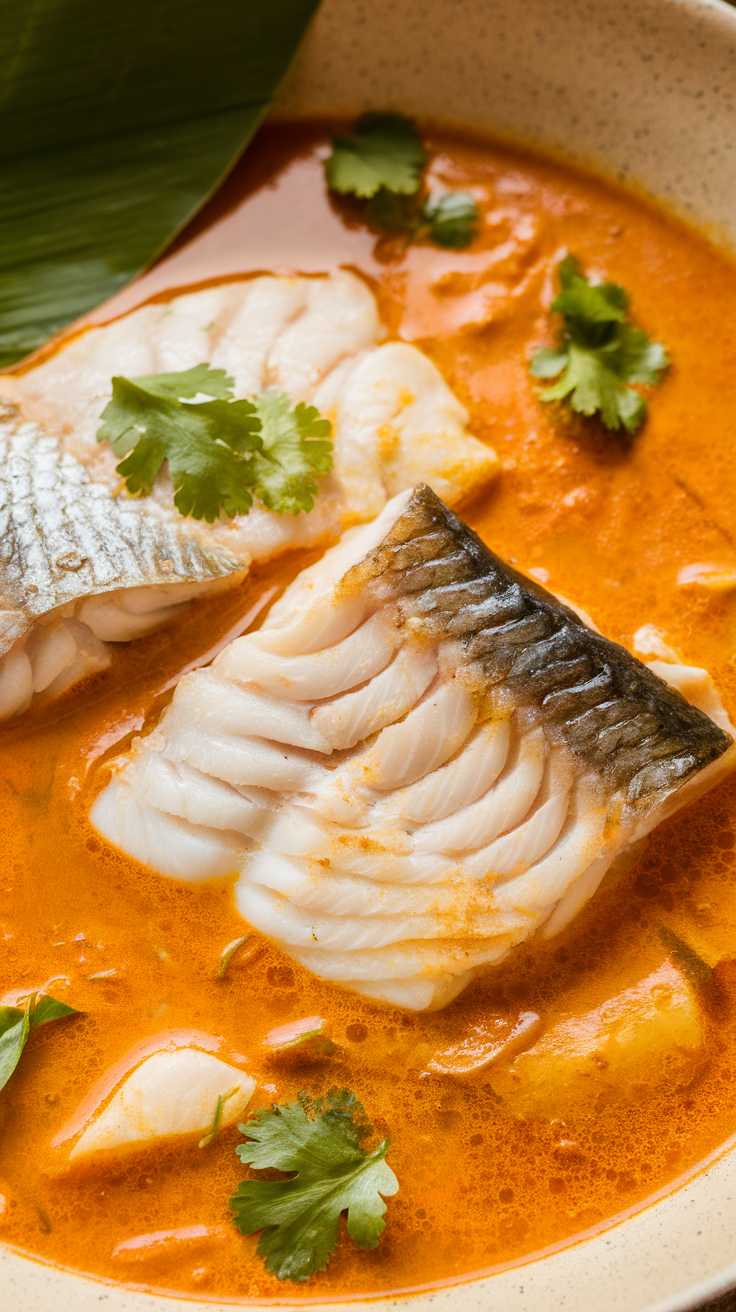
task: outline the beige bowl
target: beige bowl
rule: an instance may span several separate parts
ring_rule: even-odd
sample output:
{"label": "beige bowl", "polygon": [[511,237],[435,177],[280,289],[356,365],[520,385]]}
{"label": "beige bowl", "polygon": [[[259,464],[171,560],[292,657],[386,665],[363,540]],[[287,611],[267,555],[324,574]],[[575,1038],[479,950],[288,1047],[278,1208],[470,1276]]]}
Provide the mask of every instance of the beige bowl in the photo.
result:
{"label": "beige bowl", "polygon": [[[325,0],[281,100],[279,113],[288,116],[393,107],[415,115],[536,143],[637,186],[709,230],[715,239],[736,248],[736,12],[718,0]],[[604,1312],[681,1312],[736,1284],[736,1140],[679,1189],[600,1234],[538,1260],[480,1280],[405,1299],[375,1301],[370,1306],[420,1312]],[[0,1309],[7,1312],[100,1312],[171,1312],[178,1302],[183,1312],[215,1312],[224,1305],[162,1298],[100,1284],[0,1249]],[[336,1312],[352,1310],[356,1304],[331,1304]]]}

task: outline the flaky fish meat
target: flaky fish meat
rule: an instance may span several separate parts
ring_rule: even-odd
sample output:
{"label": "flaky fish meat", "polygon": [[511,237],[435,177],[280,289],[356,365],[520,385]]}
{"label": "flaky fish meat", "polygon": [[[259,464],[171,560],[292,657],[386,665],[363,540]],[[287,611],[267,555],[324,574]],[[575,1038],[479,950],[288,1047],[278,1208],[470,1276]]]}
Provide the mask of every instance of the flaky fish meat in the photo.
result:
{"label": "flaky fish meat", "polygon": [[[13,469],[0,484],[5,520],[0,586],[6,595],[7,638],[24,643],[0,667],[0,719],[24,707],[33,691],[65,687],[109,659],[103,642],[125,640],[157,626],[185,596],[168,590],[186,582],[199,593],[226,576],[288,548],[330,543],[348,526],[372,520],[394,494],[428,477],[451,505],[496,474],[496,453],[467,433],[467,414],[434,365],[417,347],[387,340],[373,294],[357,276],[342,272],[326,277],[258,276],[144,306],[104,326],[83,331],[45,360],[21,374],[0,378],[0,396],[18,408],[1,435],[3,467],[12,454]],[[257,502],[248,515],[207,523],[182,518],[174,505],[172,483],[164,467],[150,495],[134,505],[121,488],[114,451],[96,437],[115,375],[134,377],[184,370],[205,362],[233,377],[235,397],[253,397],[270,386],[286,392],[292,401],[314,404],[333,426],[333,466],[310,513],[278,515]],[[35,618],[53,616],[55,639],[36,627],[30,646],[22,616],[27,611]],[[60,609],[105,592],[106,600],[87,605],[85,615]],[[35,555],[30,556],[17,517],[34,526]],[[152,586],[167,589],[161,596],[139,591]],[[86,519],[98,526],[91,533],[80,526]],[[108,517],[111,530],[107,542],[102,522]]]}
{"label": "flaky fish meat", "polygon": [[161,873],[180,879],[203,879],[238,871],[235,900],[244,919],[321,978],[414,1010],[442,1006],[461,990],[481,966],[500,961],[532,932],[558,933],[591,897],[615,858],[665,817],[707,788],[736,763],[733,737],[629,653],[587,626],[570,608],[498,559],[427,486],[420,486],[393,499],[374,523],[348,533],[319,563],[303,571],[271,611],[262,629],[230,643],[209,668],[185,675],[161,724],[124,759],[92,807],[92,821],[106,838]]}

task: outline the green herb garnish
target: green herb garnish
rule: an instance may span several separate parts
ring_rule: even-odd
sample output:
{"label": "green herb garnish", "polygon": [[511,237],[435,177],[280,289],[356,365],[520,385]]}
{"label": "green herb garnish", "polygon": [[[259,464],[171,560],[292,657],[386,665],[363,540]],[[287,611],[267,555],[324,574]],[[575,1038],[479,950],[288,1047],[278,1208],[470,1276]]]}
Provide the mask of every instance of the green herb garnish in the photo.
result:
{"label": "green herb garnish", "polygon": [[[265,391],[254,401],[232,399],[233,378],[203,363],[187,371],[129,379],[118,375],[112,380],[113,396],[103,413],[97,441],[109,440],[116,454],[127,457],[116,467],[131,495],[148,495],[165,460],[175,491],[174,502],[181,515],[212,522],[223,512],[230,517],[248,513],[255,496],[277,513],[310,511],[319,489],[315,477],[325,475],[331,467],[331,424],[313,407],[300,403],[292,410],[285,392]],[[210,396],[212,400],[190,403],[196,395]]]}
{"label": "green herb garnish", "polygon": [[445,248],[462,249],[468,246],[476,234],[479,216],[477,204],[471,193],[461,191],[448,193],[435,197],[430,197],[423,207],[422,218],[428,229],[428,235],[435,244]]}
{"label": "green herb garnish", "polygon": [[204,1149],[210,1146],[217,1137],[219,1132],[225,1103],[239,1091],[238,1086],[225,1094],[218,1095],[212,1122],[208,1131],[199,1142],[198,1147]]}
{"label": "green herb garnish", "polygon": [[325,166],[328,185],[336,192],[353,194],[362,198],[371,198],[383,189],[397,195],[415,195],[421,187],[421,173],[426,161],[426,153],[412,121],[399,114],[368,112],[358,120],[351,134],[334,136],[333,151]]}
{"label": "green herb garnish", "polygon": [[664,346],[650,340],[645,332],[633,326],[627,319],[629,298],[624,288],[614,283],[591,284],[583,276],[574,257],[568,255],[561,263],[558,271],[561,289],[550,308],[565,321],[559,347],[539,349],[532,358],[530,369],[536,378],[552,378],[561,375],[558,381],[539,394],[545,403],[568,398],[573,410],[586,416],[599,413],[604,426],[612,430],[624,427],[629,434],[635,434],[647,415],[647,406],[643,397],[628,384],[655,385],[668,360]]}
{"label": "green herb garnish", "polygon": [[294,515],[311,510],[319,490],[313,475],[323,476],[329,472],[332,463],[331,422],[321,417],[317,408],[300,403],[292,410],[287,393],[270,390],[261,393],[254,404],[262,426],[263,456],[256,458],[257,475],[256,494],[268,508],[281,513],[290,512]]}
{"label": "green herb garnish", "polygon": [[326,1021],[317,1015],[276,1027],[267,1034],[264,1043],[274,1056],[293,1053],[297,1049],[307,1049],[309,1054],[320,1056],[332,1056],[337,1050],[336,1046],[325,1032]]}
{"label": "green herb garnish", "polygon": [[233,958],[242,946],[251,939],[252,935],[248,933],[238,938],[227,945],[222,954],[220,963],[216,977],[219,979],[224,977]]}
{"label": "green herb garnish", "polygon": [[79,1014],[75,1009],[49,996],[42,997],[37,1001],[37,994],[31,994],[22,1009],[14,1007],[0,1007],[0,1091],[4,1088],[18,1063],[32,1028],[71,1015]]}
{"label": "green herb garnish", "polygon": [[399,1187],[395,1176],[384,1160],[390,1141],[384,1140],[369,1154],[361,1144],[373,1131],[366,1122],[364,1109],[350,1090],[331,1089],[325,1098],[312,1099],[300,1092],[298,1102],[259,1110],[254,1118],[239,1127],[250,1141],[235,1149],[243,1162],[255,1168],[298,1173],[291,1178],[279,1181],[248,1180],[241,1182],[230,1202],[236,1226],[245,1235],[262,1229],[256,1252],[264,1258],[266,1269],[280,1280],[302,1282],[325,1268],[338,1243],[340,1213],[347,1211],[347,1233],[360,1249],[376,1248],[384,1229],[386,1205],[381,1197],[395,1194]]}
{"label": "green herb garnish", "polygon": [[421,202],[422,172],[427,158],[426,151],[411,120],[399,114],[368,112],[358,120],[351,134],[334,136],[332,153],[325,165],[328,186],[342,194],[352,194],[367,201],[366,212],[369,219],[387,231],[404,233],[408,240],[425,235],[442,247],[460,249],[468,245],[477,232],[478,210],[474,198],[467,192],[450,193]]}

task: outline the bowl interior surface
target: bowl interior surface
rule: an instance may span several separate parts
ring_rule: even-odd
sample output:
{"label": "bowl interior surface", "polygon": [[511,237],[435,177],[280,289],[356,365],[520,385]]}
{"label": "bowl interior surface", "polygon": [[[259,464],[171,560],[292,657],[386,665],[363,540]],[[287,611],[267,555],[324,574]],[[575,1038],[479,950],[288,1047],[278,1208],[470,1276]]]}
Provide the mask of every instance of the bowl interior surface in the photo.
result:
{"label": "bowl interior surface", "polygon": [[[716,0],[480,0],[325,0],[276,107],[279,117],[314,116],[389,107],[423,118],[536,145],[635,186],[705,230],[722,245],[736,249],[736,150],[734,143],[736,71],[736,11]],[[674,1192],[604,1232],[530,1263],[473,1282],[398,1299],[378,1300],[373,1306],[425,1312],[546,1312],[550,1308],[589,1312],[594,1297],[597,1312],[684,1312],[736,1283],[736,1155],[730,1142],[710,1165]],[[18,1312],[92,1312],[103,1300],[110,1312],[167,1312],[177,1305],[195,1312],[215,1312],[226,1305],[170,1299],[103,1285],[1,1249],[0,1280],[4,1306]],[[356,1305],[334,1303],[335,1312]],[[282,1306],[293,1306],[285,1289]]]}

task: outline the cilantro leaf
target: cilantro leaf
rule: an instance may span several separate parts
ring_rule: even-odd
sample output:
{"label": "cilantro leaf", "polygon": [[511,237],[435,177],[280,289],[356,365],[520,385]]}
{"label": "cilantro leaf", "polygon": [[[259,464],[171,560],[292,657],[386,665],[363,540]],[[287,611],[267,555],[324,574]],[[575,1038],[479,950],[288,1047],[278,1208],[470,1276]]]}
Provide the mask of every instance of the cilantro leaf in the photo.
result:
{"label": "cilantro leaf", "polygon": [[229,943],[222,953],[219,967],[216,974],[216,978],[220,979],[224,977],[233,958],[242,946],[252,938],[252,934],[248,933]]}
{"label": "cilantro leaf", "polygon": [[36,995],[32,993],[26,1001],[25,1008],[0,1007],[0,1091],[4,1088],[17,1065],[32,1027],[71,1015],[78,1014],[75,1009],[51,997],[45,996],[36,1003]]}
{"label": "cilantro leaf", "polygon": [[[231,518],[249,511],[255,495],[276,512],[311,510],[318,490],[314,475],[326,474],[331,465],[330,424],[301,402],[292,413],[285,393],[263,393],[256,403],[246,400],[232,400],[233,379],[203,363],[187,371],[134,378],[116,377],[112,379],[113,397],[103,412],[97,441],[109,440],[116,454],[127,457],[116,467],[131,495],[148,495],[165,460],[174,488],[174,503],[181,514],[212,523],[223,512]],[[210,395],[213,400],[190,403],[198,395]]]}
{"label": "cilantro leaf", "polygon": [[479,216],[478,207],[471,193],[460,191],[443,194],[437,197],[430,197],[423,207],[422,216],[429,229],[429,238],[442,248],[463,249],[469,245],[476,234]]}
{"label": "cilantro leaf", "polygon": [[320,416],[318,409],[300,402],[292,411],[287,393],[269,389],[260,394],[255,403],[256,412],[261,424],[262,453],[254,458],[257,494],[267,507],[280,513],[290,512],[296,516],[301,510],[310,511],[319,490],[314,475],[323,476],[329,472],[332,463],[331,422]]}
{"label": "cilantro leaf", "polygon": [[161,398],[170,400],[191,399],[200,394],[214,398],[227,400],[232,398],[234,381],[223,369],[211,369],[208,364],[204,363],[184,371],[140,377],[134,380],[148,391]]}
{"label": "cilantro leaf", "polygon": [[399,114],[383,112],[367,112],[358,120],[351,134],[334,136],[333,150],[325,165],[328,186],[341,194],[350,193],[363,198],[373,197],[383,188],[392,193],[413,195],[420,189],[421,172],[426,160],[426,152],[411,120]]}
{"label": "cilantro leaf", "polygon": [[347,1233],[360,1249],[376,1248],[383,1230],[386,1205],[381,1195],[392,1196],[399,1188],[395,1175],[384,1160],[390,1141],[384,1140],[369,1154],[360,1142],[371,1132],[363,1108],[350,1090],[331,1089],[325,1099],[312,1100],[302,1092],[297,1102],[258,1111],[248,1123],[239,1127],[250,1141],[235,1149],[243,1162],[257,1169],[273,1168],[298,1174],[282,1181],[249,1180],[241,1182],[230,1202],[236,1226],[245,1235],[262,1229],[256,1252],[265,1259],[266,1269],[280,1279],[301,1283],[317,1272],[325,1269],[338,1244],[340,1213],[347,1211]]}
{"label": "cilantro leaf", "polygon": [[627,321],[629,298],[624,288],[612,282],[593,286],[584,278],[574,257],[568,255],[559,266],[560,291],[550,307],[564,318],[562,343],[556,348],[542,348],[535,353],[530,364],[531,373],[537,378],[554,378],[561,375],[556,383],[540,392],[540,400],[547,402],[569,398],[573,410],[587,416],[599,413],[603,424],[612,431],[623,427],[633,436],[647,415],[647,406],[643,397],[628,384],[657,385],[661,371],[669,363],[665,348]]}
{"label": "cilantro leaf", "polygon": [[383,187],[366,202],[366,216],[375,225],[387,232],[398,233],[406,233],[409,241],[413,237],[418,227],[419,220],[416,218],[417,198],[398,194]]}
{"label": "cilantro leaf", "polygon": [[387,232],[405,233],[408,242],[419,236],[427,236],[440,247],[462,249],[470,244],[477,231],[478,209],[474,199],[469,192],[456,192],[429,199],[422,205],[422,171],[427,159],[427,153],[411,120],[399,114],[384,112],[368,112],[358,120],[351,134],[334,136],[332,153],[325,163],[326,180],[332,189],[343,194],[348,193],[367,200],[366,213],[368,219]]}

